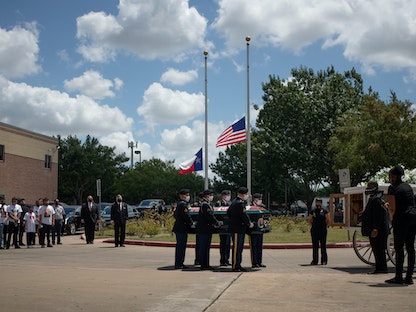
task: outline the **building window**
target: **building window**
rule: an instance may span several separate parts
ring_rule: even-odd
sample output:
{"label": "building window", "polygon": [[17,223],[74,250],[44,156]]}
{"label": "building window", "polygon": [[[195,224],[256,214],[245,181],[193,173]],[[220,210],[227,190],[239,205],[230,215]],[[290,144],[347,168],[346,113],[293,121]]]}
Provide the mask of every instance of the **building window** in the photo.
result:
{"label": "building window", "polygon": [[5,151],[4,145],[0,145],[0,162],[3,162],[4,160],[4,149]]}
{"label": "building window", "polygon": [[45,161],[44,166],[46,169],[51,169],[51,155],[47,155],[46,153],[45,157]]}

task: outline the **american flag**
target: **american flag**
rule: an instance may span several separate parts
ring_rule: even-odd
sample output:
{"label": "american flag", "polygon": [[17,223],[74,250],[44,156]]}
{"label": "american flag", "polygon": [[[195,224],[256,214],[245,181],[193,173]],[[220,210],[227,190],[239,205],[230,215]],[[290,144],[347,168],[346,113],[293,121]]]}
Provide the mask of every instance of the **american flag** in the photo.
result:
{"label": "american flag", "polygon": [[246,141],[245,119],[245,117],[242,118],[231,125],[219,136],[217,140],[216,147],[225,146],[234,144]]}

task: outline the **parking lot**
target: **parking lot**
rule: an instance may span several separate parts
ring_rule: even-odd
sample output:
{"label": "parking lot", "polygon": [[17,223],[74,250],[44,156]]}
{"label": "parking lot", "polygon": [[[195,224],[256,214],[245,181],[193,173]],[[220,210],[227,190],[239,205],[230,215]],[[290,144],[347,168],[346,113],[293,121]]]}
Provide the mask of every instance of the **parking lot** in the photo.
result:
{"label": "parking lot", "polygon": [[[241,273],[230,272],[228,268],[218,268],[213,271],[200,271],[195,267],[182,271],[173,269],[174,247],[153,247],[128,245],[124,248],[114,248],[112,244],[97,241],[92,245],[86,245],[79,235],[63,237],[63,244],[53,248],[13,249],[0,251],[1,278],[4,282],[0,296],[1,307],[3,311],[159,311],[251,311],[387,311],[413,311],[416,303],[416,286],[385,285],[384,280],[393,275],[366,275],[371,268],[360,261],[351,248],[330,248],[328,266],[310,266],[311,249],[264,249],[265,269]],[[211,249],[211,266],[219,264],[219,249]],[[185,263],[191,265],[194,259],[194,249],[188,249]],[[249,250],[243,250],[243,266],[249,267]]]}

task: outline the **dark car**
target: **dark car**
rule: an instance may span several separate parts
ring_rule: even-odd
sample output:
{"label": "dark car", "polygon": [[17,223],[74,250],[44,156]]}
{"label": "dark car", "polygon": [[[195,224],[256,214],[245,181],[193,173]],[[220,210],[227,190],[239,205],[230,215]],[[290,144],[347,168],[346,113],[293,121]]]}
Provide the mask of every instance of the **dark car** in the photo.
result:
{"label": "dark car", "polygon": [[142,200],[136,207],[141,214],[145,214],[144,213],[146,210],[157,209],[164,204],[164,200],[162,199],[144,199],[146,200]]}
{"label": "dark car", "polygon": [[[106,205],[108,206],[105,206],[101,213],[101,217],[103,220],[103,225],[106,226],[110,225],[111,223],[111,205]],[[129,205],[128,206],[128,219],[136,219],[140,218],[141,214],[137,209],[136,207]]]}
{"label": "dark car", "polygon": [[81,222],[81,206],[77,205],[73,206],[68,206],[64,208],[64,209],[66,213],[65,228],[65,232],[68,234],[72,235],[76,234],[76,232],[82,229],[83,229],[83,225]]}

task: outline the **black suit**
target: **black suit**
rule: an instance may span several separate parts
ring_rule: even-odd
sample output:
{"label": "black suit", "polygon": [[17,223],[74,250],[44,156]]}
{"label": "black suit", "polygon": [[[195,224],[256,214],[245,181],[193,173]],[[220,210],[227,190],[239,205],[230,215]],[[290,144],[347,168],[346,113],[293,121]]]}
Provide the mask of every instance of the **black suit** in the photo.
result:
{"label": "black suit", "polygon": [[126,223],[127,219],[128,221],[128,211],[127,204],[123,202],[114,202],[111,208],[111,220],[114,221],[115,244],[116,247],[120,246],[124,246],[125,237]]}
{"label": "black suit", "polygon": [[95,235],[95,227],[99,217],[99,212],[98,205],[93,202],[87,202],[82,205],[81,212],[81,217],[84,221],[84,224],[86,240],[87,244],[93,243]]}

